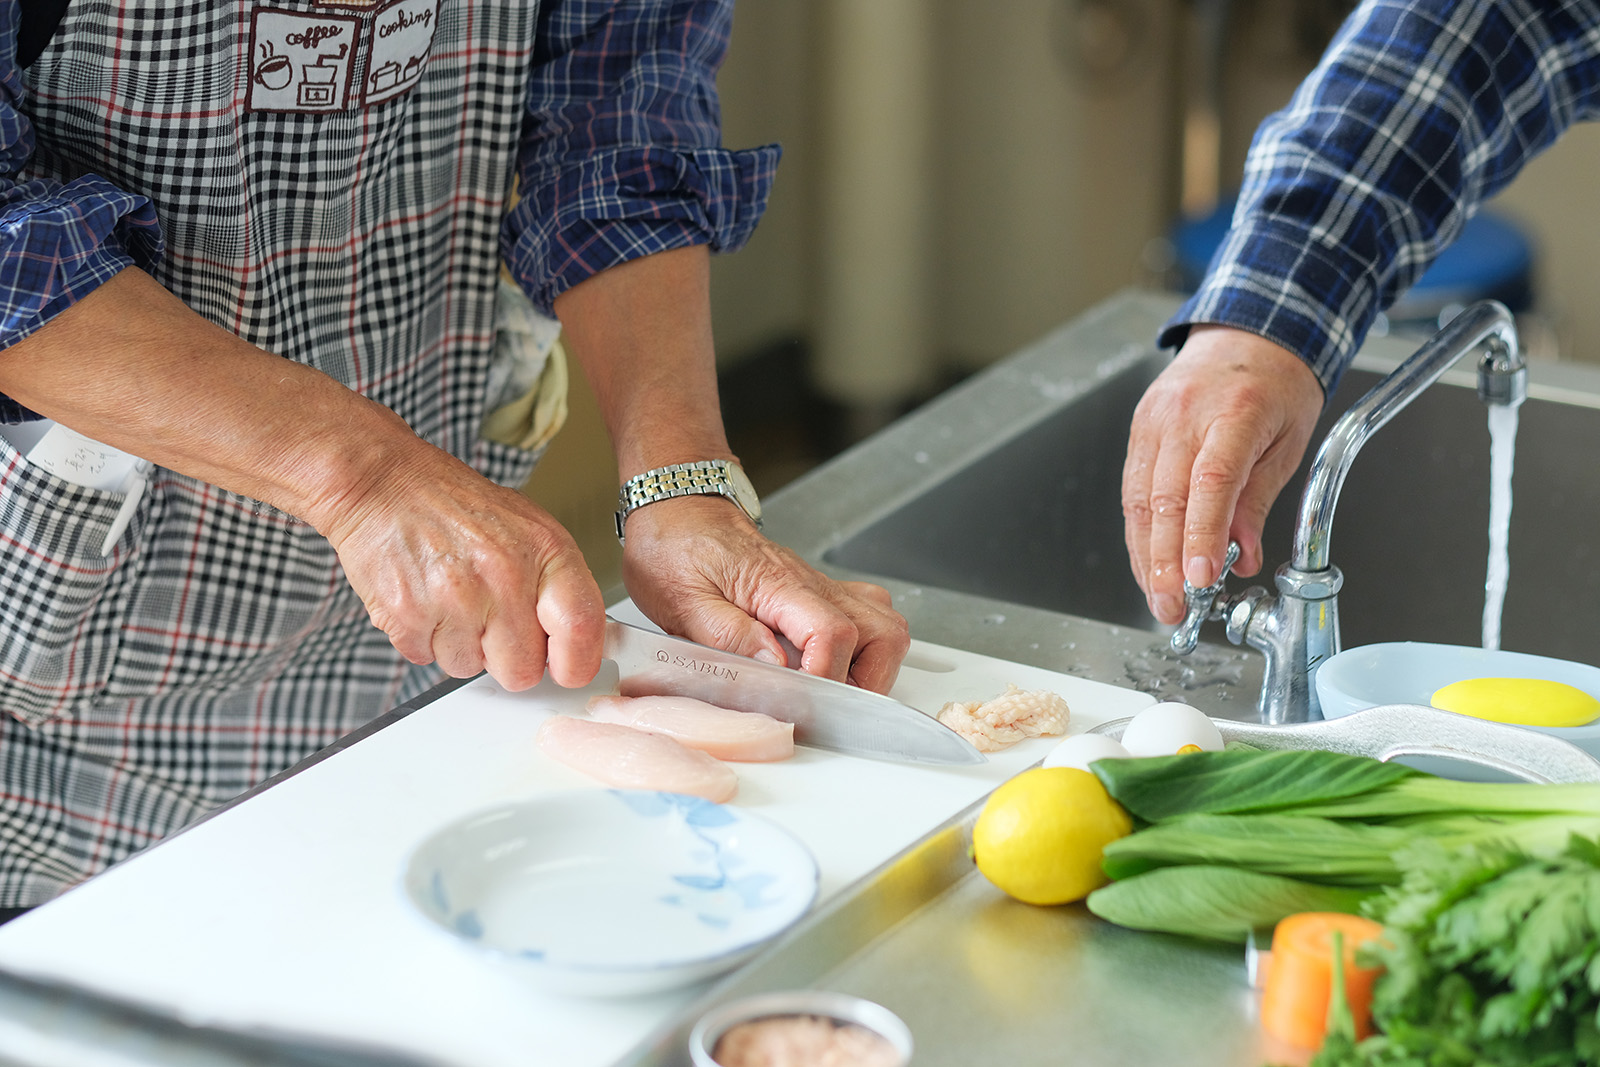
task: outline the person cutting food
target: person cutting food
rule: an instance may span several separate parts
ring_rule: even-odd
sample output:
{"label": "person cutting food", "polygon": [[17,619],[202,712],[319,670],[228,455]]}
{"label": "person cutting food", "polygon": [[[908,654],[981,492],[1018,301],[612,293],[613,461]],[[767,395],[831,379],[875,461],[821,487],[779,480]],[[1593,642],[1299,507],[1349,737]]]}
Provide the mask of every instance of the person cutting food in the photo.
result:
{"label": "person cutting food", "polygon": [[601,403],[624,483],[625,583],[641,609],[669,632],[780,663],[780,634],[803,652],[802,669],[883,692],[891,685],[910,638],[882,588],[832,581],[759,533],[757,506],[728,446],[718,410],[708,298],[708,253],[740,248],[763,212],[779,149],[722,149],[714,77],[725,48],[731,3],[478,0],[198,5],[67,4],[57,26],[34,23],[50,5],[0,0],[0,425],[0,910],[38,904],[437,682],[486,671],[508,688],[589,682],[600,665],[604,602],[573,538],[519,491],[551,431],[554,316]]}
{"label": "person cutting food", "polygon": [[1180,350],[1143,396],[1132,420],[1122,482],[1122,503],[1131,567],[1157,620],[1171,625],[1184,617],[1184,580],[1201,589],[1219,577],[1230,539],[1242,548],[1236,572],[1254,575],[1262,566],[1261,531],[1270,505],[1298,465],[1323,404],[1381,311],[1403,293],[1458,234],[1476,209],[1573,124],[1600,114],[1600,6],[1592,2],[1540,3],[1517,0],[1366,0],[1353,12],[1287,107],[1261,124],[1251,148],[1233,224],[1199,288],[1161,332],[1159,344]]}

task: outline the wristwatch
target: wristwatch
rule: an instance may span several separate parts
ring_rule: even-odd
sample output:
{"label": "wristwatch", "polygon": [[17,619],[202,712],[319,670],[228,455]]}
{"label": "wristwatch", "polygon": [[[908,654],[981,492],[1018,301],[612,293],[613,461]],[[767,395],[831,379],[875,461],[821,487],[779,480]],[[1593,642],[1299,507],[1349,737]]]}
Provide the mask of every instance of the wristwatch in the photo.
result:
{"label": "wristwatch", "polygon": [[752,485],[739,464],[728,460],[708,460],[666,466],[647,471],[628,480],[619,491],[619,507],[615,514],[615,526],[619,541],[624,541],[625,522],[630,513],[640,507],[662,500],[689,495],[706,494],[720,495],[732,501],[760,528],[762,520],[761,504]]}

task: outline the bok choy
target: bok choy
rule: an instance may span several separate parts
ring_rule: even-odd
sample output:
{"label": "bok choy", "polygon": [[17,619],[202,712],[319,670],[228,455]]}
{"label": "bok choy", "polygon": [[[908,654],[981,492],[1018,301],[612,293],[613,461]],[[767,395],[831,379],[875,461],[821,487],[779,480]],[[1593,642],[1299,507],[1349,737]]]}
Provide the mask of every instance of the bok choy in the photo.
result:
{"label": "bok choy", "polygon": [[1419,841],[1432,841],[1451,850],[1504,841],[1535,855],[1559,854],[1571,836],[1600,837],[1600,785],[1548,785],[1456,781],[1364,757],[1321,751],[1267,751],[1241,747],[1169,757],[1097,760],[1090,767],[1111,794],[1136,820],[1136,831],[1104,848],[1103,867],[1112,882],[1086,898],[1092,912],[1120,925],[1236,942],[1296,911],[1357,911],[1362,901],[1402,880],[1396,857]]}

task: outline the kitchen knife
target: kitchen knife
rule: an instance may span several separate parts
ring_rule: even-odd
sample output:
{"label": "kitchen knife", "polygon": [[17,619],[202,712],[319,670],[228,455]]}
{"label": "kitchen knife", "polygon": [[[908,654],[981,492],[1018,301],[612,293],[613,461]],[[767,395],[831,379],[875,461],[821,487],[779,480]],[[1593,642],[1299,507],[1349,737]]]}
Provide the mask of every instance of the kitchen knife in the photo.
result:
{"label": "kitchen knife", "polygon": [[964,738],[922,711],[865,689],[759,661],[607,618],[603,655],[619,667],[619,690],[626,695],[673,695],[693,697],[729,709],[760,712],[795,725],[797,744],[871,758],[932,764],[961,765],[984,763],[987,759]]}

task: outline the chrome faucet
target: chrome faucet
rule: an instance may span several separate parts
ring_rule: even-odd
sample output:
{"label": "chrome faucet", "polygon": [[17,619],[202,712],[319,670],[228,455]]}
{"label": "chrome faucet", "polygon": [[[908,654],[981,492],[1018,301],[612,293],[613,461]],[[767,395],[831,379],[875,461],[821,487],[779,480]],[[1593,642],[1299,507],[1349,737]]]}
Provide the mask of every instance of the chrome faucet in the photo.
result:
{"label": "chrome faucet", "polygon": [[1262,723],[1278,725],[1322,718],[1314,683],[1317,667],[1340,650],[1337,596],[1343,580],[1340,570],[1329,562],[1329,543],[1334,512],[1342,485],[1359,449],[1380,428],[1469,351],[1484,347],[1478,366],[1478,394],[1486,404],[1517,406],[1527,397],[1527,372],[1511,314],[1500,302],[1485,301],[1466,308],[1342,415],[1323,441],[1310,467],[1300,504],[1291,560],[1275,571],[1276,598],[1257,585],[1233,596],[1224,592],[1225,577],[1238,558],[1238,544],[1231,544],[1221,575],[1213,585],[1199,591],[1185,581],[1187,616],[1170,640],[1173,651],[1181,655],[1194,651],[1202,624],[1211,620],[1225,620],[1227,638],[1234,644],[1247,644],[1264,652],[1266,666],[1258,706]]}

